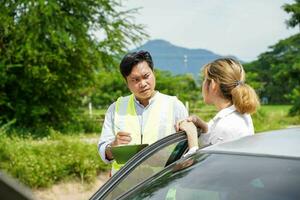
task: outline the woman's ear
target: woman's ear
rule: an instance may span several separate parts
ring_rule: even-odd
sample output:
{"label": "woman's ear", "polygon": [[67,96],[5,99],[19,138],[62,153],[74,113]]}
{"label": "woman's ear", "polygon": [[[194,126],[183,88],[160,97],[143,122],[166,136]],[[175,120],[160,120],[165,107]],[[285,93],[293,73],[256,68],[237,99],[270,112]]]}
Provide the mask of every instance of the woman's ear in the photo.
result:
{"label": "woman's ear", "polygon": [[218,87],[218,83],[213,79],[212,78],[210,85],[212,91],[217,91]]}

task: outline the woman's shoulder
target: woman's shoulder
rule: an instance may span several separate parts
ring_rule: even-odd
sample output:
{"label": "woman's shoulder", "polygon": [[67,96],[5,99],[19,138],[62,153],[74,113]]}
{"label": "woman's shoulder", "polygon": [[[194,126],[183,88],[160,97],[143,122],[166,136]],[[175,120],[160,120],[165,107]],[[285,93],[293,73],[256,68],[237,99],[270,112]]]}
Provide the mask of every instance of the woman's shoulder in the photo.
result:
{"label": "woman's shoulder", "polygon": [[252,120],[250,115],[248,114],[242,114],[236,111],[229,114],[218,120],[217,124],[218,128],[220,128],[224,130],[246,130],[253,126]]}
{"label": "woman's shoulder", "polygon": [[250,118],[251,120],[251,118],[250,114],[242,114],[237,111],[233,111],[235,112],[232,112],[229,114],[225,116],[221,119],[222,121],[233,122],[231,123],[236,122],[241,122],[248,121]]}

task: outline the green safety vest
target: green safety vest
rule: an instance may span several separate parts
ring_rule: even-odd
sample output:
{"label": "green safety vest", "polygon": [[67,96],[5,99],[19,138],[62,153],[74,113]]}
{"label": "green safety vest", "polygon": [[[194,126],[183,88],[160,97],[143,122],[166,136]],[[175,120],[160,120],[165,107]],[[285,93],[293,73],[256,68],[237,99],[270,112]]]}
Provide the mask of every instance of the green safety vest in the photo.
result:
{"label": "green safety vest", "polygon": [[[136,113],[134,98],[134,94],[124,97],[119,97],[116,102],[115,106],[114,125],[114,132],[115,136],[119,131],[129,132],[131,135],[132,141],[128,144],[141,144],[141,134],[143,134],[143,144],[151,144],[164,137],[175,132],[174,124],[175,126],[174,113],[173,108],[176,97],[174,97],[158,93],[154,98],[150,105],[144,112],[142,118],[143,121],[146,120],[143,128],[140,124],[139,119]],[[119,170],[122,165],[119,164],[115,161],[113,161],[112,166],[112,174]]]}

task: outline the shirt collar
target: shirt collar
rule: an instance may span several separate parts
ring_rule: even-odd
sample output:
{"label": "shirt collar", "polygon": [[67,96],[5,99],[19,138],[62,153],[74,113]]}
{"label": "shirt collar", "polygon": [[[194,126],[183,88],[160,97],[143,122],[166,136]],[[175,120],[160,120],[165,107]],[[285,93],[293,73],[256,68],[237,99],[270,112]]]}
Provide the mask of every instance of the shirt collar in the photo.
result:
{"label": "shirt collar", "polygon": [[[158,92],[160,91],[155,91],[155,95],[154,93],[153,97],[150,98],[149,103],[146,107],[147,107],[155,101],[155,98],[156,100],[160,93]],[[134,99],[135,103],[139,105],[140,106],[144,107],[136,98],[134,95]]]}
{"label": "shirt collar", "polygon": [[218,119],[219,118],[223,118],[232,113],[236,111],[236,107],[233,105],[230,106],[219,111],[213,119],[214,120]]}

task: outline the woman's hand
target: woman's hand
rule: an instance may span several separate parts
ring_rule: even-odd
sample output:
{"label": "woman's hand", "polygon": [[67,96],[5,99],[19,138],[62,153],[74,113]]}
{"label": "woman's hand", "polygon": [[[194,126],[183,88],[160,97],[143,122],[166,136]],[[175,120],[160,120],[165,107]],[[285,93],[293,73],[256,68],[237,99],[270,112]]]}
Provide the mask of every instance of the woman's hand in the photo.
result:
{"label": "woman's hand", "polygon": [[195,125],[191,122],[186,121],[186,120],[179,122],[179,130],[182,130],[186,132],[188,140],[189,149],[193,148],[191,147],[196,147],[197,150],[198,148],[198,138],[197,129]]}
{"label": "woman's hand", "polygon": [[185,121],[187,122],[191,122],[198,128],[200,128],[205,134],[208,130],[208,128],[207,123],[197,116],[196,115],[192,115],[190,116],[186,119],[180,121],[176,123],[176,131],[178,131],[182,130],[180,124]]}
{"label": "woman's hand", "polygon": [[193,122],[196,127],[201,129],[204,132],[202,133],[206,133],[208,130],[208,126],[206,122],[197,116],[195,115],[193,115],[189,117],[188,116],[187,121],[192,122]]}
{"label": "woman's hand", "polygon": [[197,125],[199,120],[201,119],[199,117],[195,115],[192,115],[190,116],[186,119],[188,122],[193,122],[196,127],[199,127]]}

